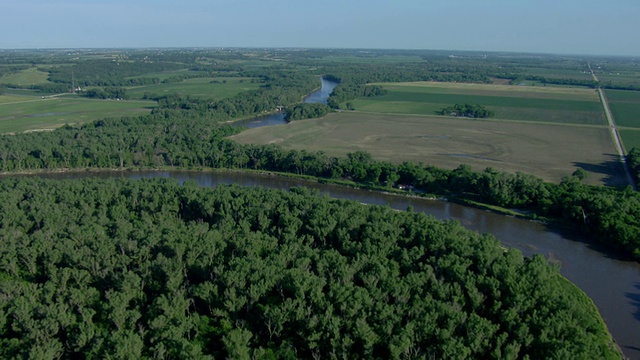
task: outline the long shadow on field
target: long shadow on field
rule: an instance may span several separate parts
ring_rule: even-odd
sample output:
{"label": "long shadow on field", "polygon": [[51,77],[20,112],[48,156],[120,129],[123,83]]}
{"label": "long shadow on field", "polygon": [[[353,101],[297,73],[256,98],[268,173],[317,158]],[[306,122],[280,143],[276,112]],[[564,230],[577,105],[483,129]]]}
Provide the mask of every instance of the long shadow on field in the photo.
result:
{"label": "long shadow on field", "polygon": [[605,186],[623,188],[629,185],[626,179],[624,168],[617,155],[611,154],[604,154],[607,156],[608,160],[602,163],[598,164],[579,162],[573,162],[573,165],[582,169],[588,172],[605,175],[603,181]]}

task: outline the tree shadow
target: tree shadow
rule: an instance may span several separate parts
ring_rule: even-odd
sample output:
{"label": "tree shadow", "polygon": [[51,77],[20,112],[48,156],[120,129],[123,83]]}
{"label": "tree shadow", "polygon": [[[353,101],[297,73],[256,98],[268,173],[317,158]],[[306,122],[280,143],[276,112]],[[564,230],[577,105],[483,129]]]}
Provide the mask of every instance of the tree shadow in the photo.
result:
{"label": "tree shadow", "polygon": [[603,182],[606,186],[619,188],[623,188],[629,185],[625,172],[623,164],[619,160],[618,155],[612,154],[605,154],[608,160],[602,163],[598,164],[579,162],[572,162],[573,165],[588,172],[605,175]]}
{"label": "tree shadow", "polygon": [[616,247],[609,243],[600,242],[589,232],[577,224],[559,219],[551,219],[542,224],[547,231],[558,234],[564,238],[571,241],[584,244],[588,248],[599,253],[606,258],[619,261],[636,261],[629,253],[629,252]]}
{"label": "tree shadow", "polygon": [[631,304],[635,309],[634,314],[634,319],[640,321],[640,282],[636,282],[634,285],[636,291],[632,292],[629,292],[625,293],[625,297],[629,299]]}

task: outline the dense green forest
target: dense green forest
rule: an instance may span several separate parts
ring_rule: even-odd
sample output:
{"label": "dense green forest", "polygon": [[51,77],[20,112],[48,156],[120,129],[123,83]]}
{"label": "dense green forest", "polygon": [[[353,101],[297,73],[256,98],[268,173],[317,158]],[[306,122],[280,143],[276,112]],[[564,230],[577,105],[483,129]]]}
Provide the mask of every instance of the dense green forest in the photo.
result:
{"label": "dense green forest", "polygon": [[379,358],[383,359],[482,358],[512,359],[521,358],[592,359],[620,358],[590,300],[558,274],[540,255],[525,259],[518,250],[504,250],[492,236],[469,232],[456,222],[440,222],[421,213],[395,211],[389,208],[330,199],[305,188],[293,188],[291,192],[229,186],[210,189],[164,180],[97,180],[55,181],[32,178],[0,179],[0,351],[2,358],[260,358]]}

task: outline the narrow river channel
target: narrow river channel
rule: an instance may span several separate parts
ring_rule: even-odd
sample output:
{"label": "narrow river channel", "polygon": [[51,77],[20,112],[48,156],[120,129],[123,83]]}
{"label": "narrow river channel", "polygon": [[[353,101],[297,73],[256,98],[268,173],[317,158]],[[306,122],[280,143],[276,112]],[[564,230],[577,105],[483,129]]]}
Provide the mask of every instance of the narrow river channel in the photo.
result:
{"label": "narrow river channel", "polygon": [[[160,172],[115,172],[40,174],[44,178],[65,179],[88,178],[173,178],[180,182],[192,180],[204,187],[213,187],[224,184],[236,184],[244,186],[258,186],[276,189],[289,189],[295,186],[303,186],[314,188],[331,197],[352,200],[368,204],[385,205],[402,211],[409,207],[442,220],[456,220],[469,229],[492,234],[506,246],[519,249],[526,255],[541,254],[560,267],[560,272],[593,299],[613,336],[626,356],[631,359],[640,359],[640,263],[617,259],[614,255],[578,238],[570,237],[540,223],[521,220],[447,202],[385,194],[301,180],[249,173],[221,172],[194,172],[182,171]],[[284,124],[283,114],[275,114],[246,121],[254,127]],[[311,102],[325,101],[331,91],[337,84],[323,80],[323,88],[305,99]]]}

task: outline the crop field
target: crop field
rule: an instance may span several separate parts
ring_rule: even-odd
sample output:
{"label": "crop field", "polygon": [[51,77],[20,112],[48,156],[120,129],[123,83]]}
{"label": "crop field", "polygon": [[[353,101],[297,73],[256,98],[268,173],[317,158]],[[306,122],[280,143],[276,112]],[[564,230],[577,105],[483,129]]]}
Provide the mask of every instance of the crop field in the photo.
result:
{"label": "crop field", "polygon": [[593,89],[554,87],[496,85],[419,82],[417,83],[378,83],[389,92],[385,95],[371,98],[361,97],[351,102],[357,111],[385,113],[432,115],[443,108],[458,103],[466,103],[482,105],[495,112],[495,119],[501,119],[557,123],[606,125],[603,111],[596,93]]}
{"label": "crop field", "polygon": [[482,121],[442,117],[373,114],[341,112],[332,114],[320,119],[299,121],[284,125],[252,129],[231,137],[236,141],[243,143],[265,144],[276,143],[288,149],[322,150],[333,156],[341,156],[353,151],[362,150],[369,152],[377,159],[398,163],[405,161],[420,162],[450,169],[465,163],[478,170],[490,167],[514,173],[518,171],[533,174],[546,180],[556,182],[581,167],[589,173],[587,182],[592,184],[625,185],[626,180],[622,167],[616,160],[614,147],[607,129],[602,127],[499,121]]}
{"label": "crop field", "polygon": [[52,129],[67,124],[82,123],[108,117],[128,116],[138,114],[149,113],[150,109],[155,106],[156,102],[133,100],[124,101],[106,100],[94,100],[68,95],[44,98],[38,97],[12,96],[0,96],[0,133],[19,132],[34,130]]}
{"label": "crop field", "polygon": [[636,91],[610,90],[606,90],[605,93],[612,113],[618,126],[627,127],[640,128],[640,92]]}
{"label": "crop field", "polygon": [[127,94],[132,98],[141,100],[145,92],[161,96],[176,93],[198,97],[213,98],[217,99],[233,97],[241,92],[259,88],[260,83],[251,83],[251,78],[238,78],[234,77],[222,78],[200,78],[188,79],[178,83],[158,84],[134,87],[127,88]]}
{"label": "crop field", "polygon": [[30,68],[16,73],[8,74],[0,77],[0,83],[16,85],[21,85],[19,86],[42,84],[48,82],[48,73],[40,71],[36,68]]}
{"label": "crop field", "polygon": [[640,148],[640,129],[620,129],[619,132],[622,139],[623,144],[627,152],[634,148]]}

